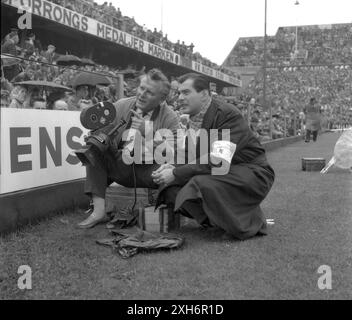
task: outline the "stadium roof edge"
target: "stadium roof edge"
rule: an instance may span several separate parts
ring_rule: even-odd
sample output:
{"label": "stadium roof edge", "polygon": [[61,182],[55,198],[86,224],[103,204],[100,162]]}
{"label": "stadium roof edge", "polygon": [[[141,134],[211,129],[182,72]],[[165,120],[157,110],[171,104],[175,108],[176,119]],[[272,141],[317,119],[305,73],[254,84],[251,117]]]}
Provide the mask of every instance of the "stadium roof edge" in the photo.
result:
{"label": "stadium roof edge", "polygon": [[[298,27],[317,27],[332,26],[336,26],[351,25],[352,27],[352,22],[348,22],[344,23],[331,23],[321,24],[305,25],[298,25]],[[296,27],[296,25],[287,25],[285,26],[279,26],[278,29],[281,28],[289,28]]]}

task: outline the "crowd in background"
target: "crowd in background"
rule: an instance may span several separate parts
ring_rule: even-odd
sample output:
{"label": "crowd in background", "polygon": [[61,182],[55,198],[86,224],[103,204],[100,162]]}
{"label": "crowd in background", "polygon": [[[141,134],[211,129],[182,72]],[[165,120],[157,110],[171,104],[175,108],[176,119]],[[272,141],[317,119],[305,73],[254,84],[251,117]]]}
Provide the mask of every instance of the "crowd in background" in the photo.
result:
{"label": "crowd in background", "polygon": [[[14,29],[2,40],[1,52],[3,56],[2,61],[1,92],[1,106],[7,106],[19,108],[32,108],[55,109],[55,102],[59,100],[58,109],[77,110],[81,110],[84,105],[80,105],[80,101],[92,101],[92,103],[99,101],[107,101],[115,102],[117,98],[116,86],[115,84],[118,72],[122,71],[126,72],[124,84],[124,96],[131,96],[135,94],[136,84],[135,74],[138,74],[135,66],[130,65],[125,69],[115,68],[97,64],[92,61],[86,65],[79,63],[66,66],[56,64],[58,59],[65,55],[57,54],[55,45],[50,44],[45,48],[36,37],[34,33],[30,34],[22,46],[19,46],[19,39],[18,30]],[[64,91],[55,87],[47,88],[31,87],[16,85],[16,83],[27,81],[45,81],[68,87],[72,87],[71,83],[78,74],[84,71],[106,75],[111,82],[109,86],[97,86],[93,88],[86,86],[73,87],[71,91]],[[17,59],[4,55],[9,55],[19,58]]]}
{"label": "crowd in background", "polygon": [[340,66],[325,67],[321,66],[317,67],[298,67],[270,68],[267,70],[266,93],[266,101],[267,109],[263,111],[263,74],[261,71],[258,75],[248,86],[246,90],[233,102],[243,111],[245,117],[250,117],[250,123],[261,139],[268,139],[270,122],[269,107],[271,107],[273,117],[272,126],[273,138],[278,138],[302,133],[304,128],[304,121],[305,117],[303,111],[311,98],[315,97],[321,109],[322,128],[329,129],[333,129],[339,127],[346,127],[352,123],[352,66],[348,65]]}
{"label": "crowd in background", "polygon": [[[335,24],[332,25],[299,26],[297,29],[297,52],[296,49],[296,27],[280,27],[275,36],[267,36],[267,66],[288,66],[293,64],[318,65],[341,64],[352,64],[352,24]],[[236,44],[225,64],[227,66],[260,66],[263,64],[264,46],[264,41],[263,37],[250,37],[246,38],[240,38]]]}
{"label": "crowd in background", "polygon": [[[304,129],[304,115],[303,110],[310,98],[315,97],[321,108],[322,127],[329,129],[346,127],[352,123],[352,24],[337,24],[331,25],[299,26],[296,33],[296,27],[280,27],[275,36],[267,36],[267,51],[266,110],[262,110],[263,100],[263,74],[262,69],[234,103],[244,111],[244,115],[250,118],[251,126],[264,141],[269,135],[270,118],[268,110],[271,106],[273,116],[272,127],[273,137],[281,137],[285,135],[290,135],[294,132],[299,133]],[[225,63],[226,66],[262,66],[264,58],[264,37],[251,37],[249,38],[240,38]]]}
{"label": "crowd in background", "polygon": [[[299,111],[309,98],[313,96],[319,97],[319,102],[322,107],[329,106],[334,107],[341,106],[352,107],[352,66],[346,65],[344,66],[322,67],[301,67],[271,68],[267,69],[266,86],[266,100],[272,107],[275,112],[285,109],[292,109]],[[246,93],[259,101],[263,98],[263,74],[259,73],[257,77],[249,84]]]}
{"label": "crowd in background", "polygon": [[[2,54],[9,54],[23,58],[12,64],[2,65],[1,92],[1,107],[71,110],[81,110],[88,105],[100,101],[109,101],[114,102],[118,99],[116,82],[116,76],[120,69],[96,64],[61,66],[56,63],[61,56],[56,51],[55,45],[42,46],[40,39],[36,39],[35,34],[31,33],[23,44],[19,46],[18,30],[13,30],[2,40]],[[303,110],[311,97],[315,97],[321,108],[322,126],[327,129],[348,126],[352,121],[352,66],[347,64],[334,66],[292,66],[267,69],[266,105],[272,108],[271,132],[274,139],[304,133],[304,115]],[[228,100],[240,109],[254,132],[261,141],[270,140],[270,115],[268,109],[263,110],[263,75],[260,71],[243,93]],[[86,86],[73,87],[70,91],[15,85],[19,82],[32,80],[47,81],[68,87],[76,76],[82,71],[93,72],[106,75],[111,81],[110,85],[90,87]],[[130,76],[126,75],[124,85],[124,96],[131,96],[135,95],[138,82],[136,67],[132,65],[127,68],[130,72]],[[167,101],[178,113],[177,102],[177,80],[170,78],[172,89]],[[216,93],[217,98],[227,100],[229,98]]]}

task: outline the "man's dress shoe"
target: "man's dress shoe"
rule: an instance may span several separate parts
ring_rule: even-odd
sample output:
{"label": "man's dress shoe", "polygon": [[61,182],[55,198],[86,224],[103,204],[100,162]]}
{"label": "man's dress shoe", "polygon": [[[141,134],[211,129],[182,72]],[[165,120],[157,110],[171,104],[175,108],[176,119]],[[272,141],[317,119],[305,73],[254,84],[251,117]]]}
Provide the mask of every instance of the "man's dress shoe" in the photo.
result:
{"label": "man's dress shoe", "polygon": [[91,216],[88,217],[88,218],[81,222],[77,224],[77,227],[81,229],[87,229],[92,228],[98,224],[106,223],[110,221],[110,218],[106,215],[103,217],[98,219]]}

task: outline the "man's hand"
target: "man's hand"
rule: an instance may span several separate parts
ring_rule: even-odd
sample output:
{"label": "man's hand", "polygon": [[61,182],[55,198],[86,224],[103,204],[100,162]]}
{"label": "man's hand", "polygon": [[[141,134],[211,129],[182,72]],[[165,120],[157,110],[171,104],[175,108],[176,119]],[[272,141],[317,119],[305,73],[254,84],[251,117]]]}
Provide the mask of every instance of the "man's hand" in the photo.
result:
{"label": "man's hand", "polygon": [[173,173],[174,166],[169,164],[163,164],[165,165],[161,165],[159,169],[158,169],[152,173],[153,182],[159,185],[162,184],[167,184],[165,185],[172,183],[175,179],[175,177]]}
{"label": "man's hand", "polygon": [[173,169],[176,167],[170,164],[166,163],[166,164],[161,165],[159,168],[152,173],[152,177],[156,174],[158,174],[162,172],[163,170],[168,169]]}
{"label": "man's hand", "polygon": [[130,111],[135,115],[132,118],[132,120],[131,129],[135,129],[140,131],[143,137],[145,133],[145,121],[142,116],[133,110]]}

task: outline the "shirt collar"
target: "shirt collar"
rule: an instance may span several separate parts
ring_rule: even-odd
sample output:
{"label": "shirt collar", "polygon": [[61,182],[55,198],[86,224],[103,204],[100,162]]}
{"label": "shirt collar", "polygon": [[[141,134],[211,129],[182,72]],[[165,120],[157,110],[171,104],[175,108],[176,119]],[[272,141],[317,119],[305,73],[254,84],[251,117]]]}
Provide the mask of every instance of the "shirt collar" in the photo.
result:
{"label": "shirt collar", "polygon": [[208,101],[207,101],[205,105],[202,109],[203,110],[207,111],[211,104],[212,100],[211,96]]}
{"label": "shirt collar", "polygon": [[[153,110],[150,111],[143,116],[145,119],[145,117],[150,118],[152,116]],[[143,111],[141,109],[137,108],[136,107],[136,112],[142,116],[143,115]]]}
{"label": "shirt collar", "polygon": [[200,116],[200,115],[204,115],[207,111],[211,104],[212,100],[211,96],[208,101],[202,106],[200,112],[192,116],[190,116],[190,118],[191,120]]}

